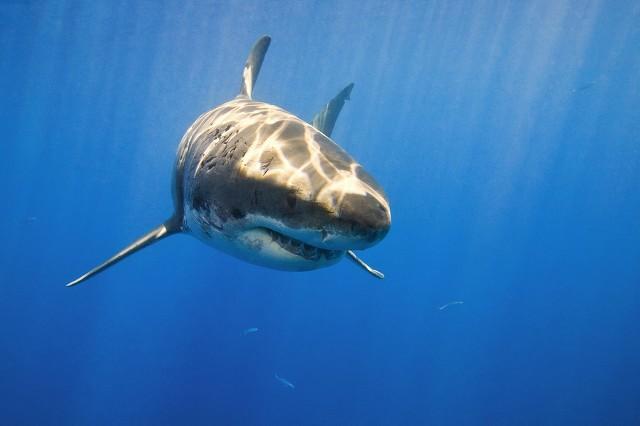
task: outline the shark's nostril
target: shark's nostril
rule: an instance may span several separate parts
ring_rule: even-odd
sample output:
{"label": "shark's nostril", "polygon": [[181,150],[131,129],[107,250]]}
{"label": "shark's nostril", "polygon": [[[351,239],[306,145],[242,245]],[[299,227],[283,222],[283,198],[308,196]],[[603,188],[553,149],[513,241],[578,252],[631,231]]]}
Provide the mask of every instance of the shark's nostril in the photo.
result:
{"label": "shark's nostril", "polygon": [[390,225],[390,216],[388,208],[376,197],[374,197],[370,192],[365,195],[353,194],[348,194],[343,197],[339,214],[339,219],[342,224],[341,226],[348,235],[353,248],[361,249],[369,247],[381,240],[388,232]]}

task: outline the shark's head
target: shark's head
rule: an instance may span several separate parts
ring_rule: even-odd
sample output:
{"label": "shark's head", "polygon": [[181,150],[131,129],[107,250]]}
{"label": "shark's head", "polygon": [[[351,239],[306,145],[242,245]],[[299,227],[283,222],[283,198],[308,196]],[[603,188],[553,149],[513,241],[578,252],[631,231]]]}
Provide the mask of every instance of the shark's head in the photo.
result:
{"label": "shark's head", "polygon": [[391,221],[389,204],[382,189],[366,171],[329,138],[310,125],[274,106],[250,101],[232,101],[240,105],[233,112],[235,118],[269,114],[271,119],[260,118],[258,127],[241,119],[231,123],[225,122],[210,134],[220,141],[208,140],[202,146],[197,155],[191,155],[199,160],[186,165],[184,177],[185,221],[188,230],[203,240],[251,262],[274,268],[290,270],[308,270],[330,265],[338,261],[346,250],[360,250],[373,246],[387,234]]}

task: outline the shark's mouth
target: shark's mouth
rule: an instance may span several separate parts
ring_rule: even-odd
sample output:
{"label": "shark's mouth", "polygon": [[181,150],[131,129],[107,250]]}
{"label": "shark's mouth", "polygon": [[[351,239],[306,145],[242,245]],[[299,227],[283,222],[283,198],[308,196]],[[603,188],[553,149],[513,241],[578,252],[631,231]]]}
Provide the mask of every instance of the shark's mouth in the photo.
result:
{"label": "shark's mouth", "polygon": [[332,250],[320,248],[309,244],[302,241],[285,235],[281,233],[265,227],[264,229],[267,233],[273,242],[277,243],[283,249],[293,254],[312,261],[327,260],[331,260],[341,256],[344,252],[340,250]]}

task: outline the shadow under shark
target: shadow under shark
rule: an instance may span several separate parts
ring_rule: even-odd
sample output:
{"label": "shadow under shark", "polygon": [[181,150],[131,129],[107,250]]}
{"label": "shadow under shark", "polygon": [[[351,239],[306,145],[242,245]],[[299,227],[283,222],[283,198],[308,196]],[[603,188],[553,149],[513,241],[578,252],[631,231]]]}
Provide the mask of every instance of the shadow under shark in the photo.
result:
{"label": "shadow under shark", "polygon": [[240,93],[236,98],[203,114],[188,128],[179,145],[173,181],[174,214],[169,219],[104,262],[68,284],[72,286],[84,281],[137,251],[167,236],[181,232],[191,234],[204,242],[225,252],[252,263],[281,270],[306,271],[333,265],[345,255],[379,279],[383,274],[371,268],[352,251],[370,248],[387,234],[391,221],[389,204],[382,189],[367,172],[330,138],[336,120],[353,87],[348,85],[318,113],[310,124],[278,107],[252,99],[253,88],[271,39],[266,36],[259,39],[253,47],[245,64]]}

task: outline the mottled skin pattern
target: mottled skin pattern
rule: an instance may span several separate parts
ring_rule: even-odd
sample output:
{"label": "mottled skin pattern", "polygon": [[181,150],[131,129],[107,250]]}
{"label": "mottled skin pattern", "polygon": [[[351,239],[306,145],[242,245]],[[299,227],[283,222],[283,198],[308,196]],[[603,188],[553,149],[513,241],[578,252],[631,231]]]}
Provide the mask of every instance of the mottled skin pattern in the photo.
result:
{"label": "mottled skin pattern", "polygon": [[[175,174],[175,196],[176,210],[184,212],[183,228],[204,241],[255,263],[265,264],[253,256],[243,256],[244,250],[230,248],[240,232],[252,227],[266,228],[324,250],[324,256],[313,258],[315,265],[267,265],[284,269],[312,269],[334,263],[346,249],[361,249],[372,246],[385,235],[389,228],[390,212],[384,193],[369,174],[333,141],[309,124],[278,107],[240,96],[200,116],[185,134],[179,146]],[[253,249],[259,250],[260,241],[255,240]],[[311,259],[311,254],[300,251],[301,256]]]}

